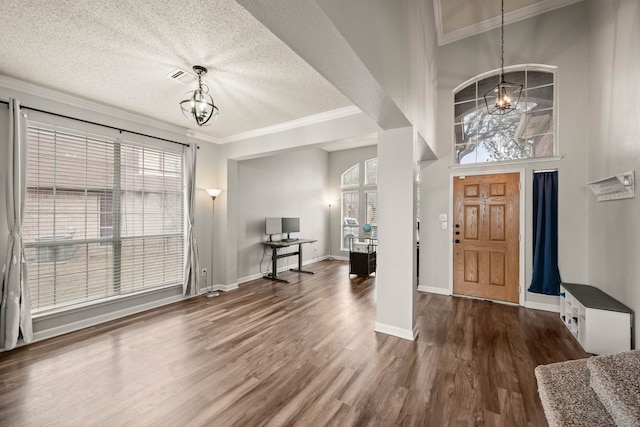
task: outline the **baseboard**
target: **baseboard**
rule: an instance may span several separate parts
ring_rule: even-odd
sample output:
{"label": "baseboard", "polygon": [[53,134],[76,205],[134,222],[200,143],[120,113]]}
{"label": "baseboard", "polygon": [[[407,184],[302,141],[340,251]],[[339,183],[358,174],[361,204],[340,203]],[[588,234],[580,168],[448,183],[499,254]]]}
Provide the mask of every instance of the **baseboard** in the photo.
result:
{"label": "baseboard", "polygon": [[226,292],[238,289],[239,288],[238,283],[231,283],[233,284],[226,285],[222,284],[218,284],[214,285],[213,290],[216,291],[222,291]]}
{"label": "baseboard", "polygon": [[534,309],[546,311],[560,313],[560,306],[555,304],[549,304],[532,302],[526,301],[524,305],[525,308],[529,308]]}
{"label": "baseboard", "polygon": [[419,287],[418,285],[418,291],[443,295],[447,295],[447,296],[451,295],[448,288],[443,288],[431,286],[420,285]]}
{"label": "baseboard", "polygon": [[140,313],[145,311],[188,299],[187,297],[181,296],[173,296],[154,301],[99,315],[80,320],[40,331],[34,333],[33,342],[39,341],[76,331],[110,321],[131,315]]}
{"label": "baseboard", "polygon": [[416,339],[419,331],[416,324],[413,330],[405,329],[376,322],[374,331],[394,336],[412,341]]}
{"label": "baseboard", "polygon": [[[258,273],[240,278],[237,279],[236,288],[238,284],[244,283],[264,277],[265,273]],[[288,265],[279,267],[278,269],[278,273],[284,272],[293,269],[297,268],[298,266],[297,262]],[[321,261],[328,259],[328,255],[318,257],[307,261],[303,261],[303,266]],[[338,259],[337,256],[333,258]]]}

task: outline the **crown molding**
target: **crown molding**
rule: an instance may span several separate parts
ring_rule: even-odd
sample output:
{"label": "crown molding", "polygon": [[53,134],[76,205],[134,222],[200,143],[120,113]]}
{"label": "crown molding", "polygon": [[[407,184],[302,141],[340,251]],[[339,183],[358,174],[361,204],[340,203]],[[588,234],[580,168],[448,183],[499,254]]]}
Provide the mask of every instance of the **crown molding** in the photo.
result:
{"label": "crown molding", "polygon": [[[501,27],[501,17],[500,15],[484,20],[472,25],[453,31],[447,33],[443,33],[443,29],[441,7],[441,0],[434,0],[434,8],[436,19],[436,28],[438,44],[440,46],[450,43],[494,29]],[[505,25],[527,19],[537,15],[577,3],[583,0],[544,0],[519,9],[505,13]]]}
{"label": "crown molding", "polygon": [[77,108],[142,125],[184,136],[197,141],[218,144],[223,144],[266,135],[304,126],[320,123],[330,120],[361,113],[360,109],[354,106],[350,106],[313,115],[290,121],[221,138],[214,137],[195,130],[170,124],[165,122],[132,113],[52,89],[46,88],[6,76],[0,74],[0,87],[28,94]]}
{"label": "crown molding", "polygon": [[276,133],[292,129],[324,122],[361,113],[361,110],[355,106],[350,106],[321,113],[282,123],[244,132],[218,139],[218,143],[223,144],[249,139]]}
{"label": "crown molding", "polygon": [[4,88],[21,92],[53,101],[62,103],[72,107],[82,109],[120,119],[165,131],[168,131],[178,135],[189,136],[189,129],[174,125],[161,121],[132,113],[113,107],[102,104],[52,89],[46,88],[30,83],[2,75],[0,75],[0,86]]}

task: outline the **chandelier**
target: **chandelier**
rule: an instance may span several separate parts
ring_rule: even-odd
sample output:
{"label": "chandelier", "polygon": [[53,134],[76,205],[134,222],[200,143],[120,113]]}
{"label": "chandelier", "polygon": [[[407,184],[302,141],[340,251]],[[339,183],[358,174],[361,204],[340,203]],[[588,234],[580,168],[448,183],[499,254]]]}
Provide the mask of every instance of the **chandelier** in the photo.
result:
{"label": "chandelier", "polygon": [[218,115],[219,111],[215,105],[212,98],[209,94],[209,89],[206,85],[202,83],[202,76],[207,74],[208,70],[204,67],[196,65],[192,68],[198,77],[198,88],[192,92],[188,92],[180,103],[181,110],[187,118],[194,121],[199,126],[206,125],[210,120]]}
{"label": "chandelier", "polygon": [[506,82],[504,76],[504,0],[501,0],[501,65],[500,80],[499,84],[485,94],[484,95],[485,102],[488,114],[495,115],[504,115],[516,109],[523,87],[522,85]]}

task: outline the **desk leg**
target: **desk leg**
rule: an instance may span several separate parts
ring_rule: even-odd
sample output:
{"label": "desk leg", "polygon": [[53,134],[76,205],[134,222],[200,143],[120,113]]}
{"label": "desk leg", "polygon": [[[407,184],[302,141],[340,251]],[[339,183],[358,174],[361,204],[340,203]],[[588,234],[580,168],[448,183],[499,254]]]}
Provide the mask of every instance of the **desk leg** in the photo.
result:
{"label": "desk leg", "polygon": [[277,254],[277,250],[276,246],[271,248],[272,254],[272,272],[271,274],[267,274],[263,277],[268,279],[285,283],[289,283],[289,281],[284,279],[281,279],[277,277],[277,261],[278,257]]}
{"label": "desk leg", "polygon": [[302,248],[302,244],[298,244],[298,268],[296,269],[290,269],[290,271],[294,271],[303,273],[312,274],[316,274],[312,271],[308,271],[302,270],[303,255]]}

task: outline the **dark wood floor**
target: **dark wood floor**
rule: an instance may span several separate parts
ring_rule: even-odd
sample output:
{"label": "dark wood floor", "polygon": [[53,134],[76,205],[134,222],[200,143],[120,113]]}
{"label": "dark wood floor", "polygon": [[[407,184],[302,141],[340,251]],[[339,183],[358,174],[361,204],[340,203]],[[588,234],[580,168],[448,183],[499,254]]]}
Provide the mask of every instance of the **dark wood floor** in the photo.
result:
{"label": "dark wood floor", "polygon": [[587,356],[564,328],[557,314],[462,298],[420,293],[418,300],[419,338],[413,342],[373,332],[375,319],[375,279],[349,278],[346,262],[326,261],[309,266],[318,272],[314,276],[289,272],[290,285],[260,279],[213,299],[200,297],[0,354],[0,425],[23,426],[172,426],[195,425],[219,426],[298,425],[302,426],[399,425],[436,426],[451,425],[547,425],[539,400],[533,370],[538,365]]}

